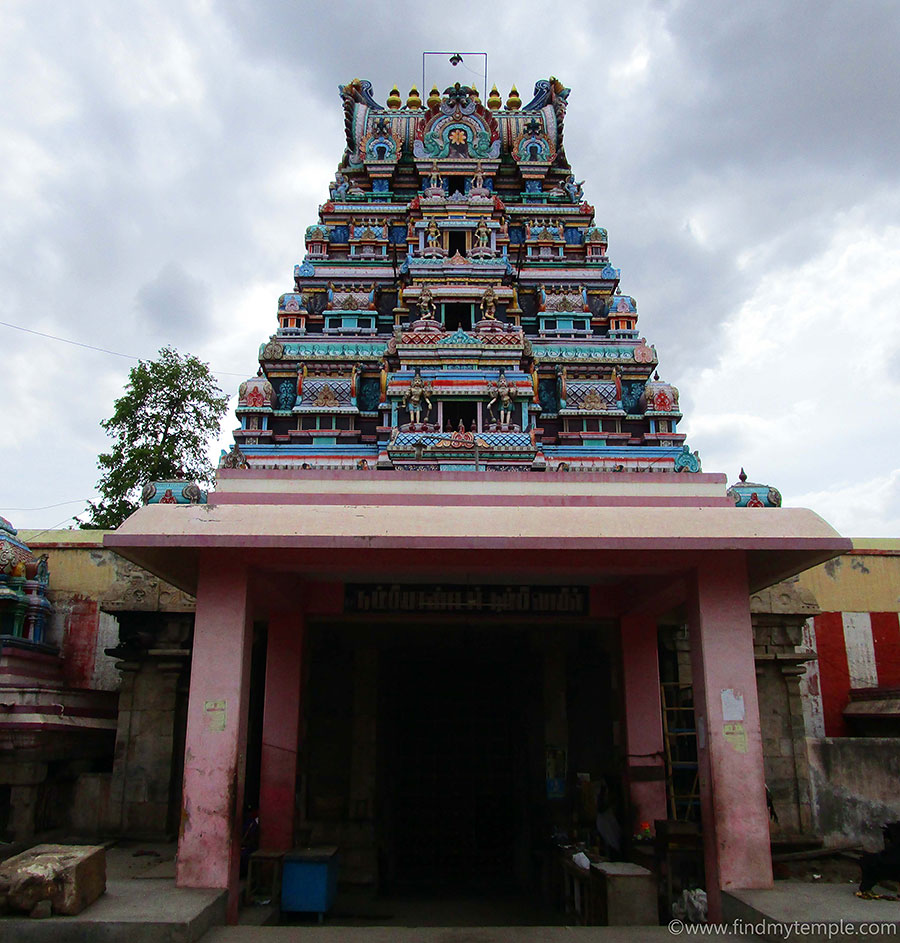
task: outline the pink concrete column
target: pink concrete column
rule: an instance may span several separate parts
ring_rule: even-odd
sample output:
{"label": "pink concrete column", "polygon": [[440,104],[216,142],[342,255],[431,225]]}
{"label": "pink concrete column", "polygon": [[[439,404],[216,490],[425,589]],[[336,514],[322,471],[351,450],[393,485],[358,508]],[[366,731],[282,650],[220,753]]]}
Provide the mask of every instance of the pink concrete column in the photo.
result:
{"label": "pink concrete column", "polygon": [[632,825],[636,830],[641,823],[667,818],[667,801],[665,781],[664,748],[660,696],[660,685],[656,618],[645,614],[628,614],[620,619],[625,719],[629,790],[634,819]]}
{"label": "pink concrete column", "polygon": [[721,917],[721,890],[771,887],[772,875],[761,738],[745,555],[741,551],[709,555],[698,567],[690,594],[689,617],[694,701],[698,735],[699,771],[707,889],[711,920]]}
{"label": "pink concrete column", "polygon": [[299,727],[303,638],[303,614],[299,611],[273,613],[269,620],[267,644],[266,675],[261,758],[260,806],[260,847],[267,850],[286,851],[293,847],[297,755]]}
{"label": "pink concrete column", "polygon": [[238,877],[245,770],[251,646],[252,638],[248,608],[248,577],[246,567],[235,557],[225,557],[207,552],[200,559],[186,735],[183,798],[176,876],[177,886],[228,889],[228,922],[237,922]]}

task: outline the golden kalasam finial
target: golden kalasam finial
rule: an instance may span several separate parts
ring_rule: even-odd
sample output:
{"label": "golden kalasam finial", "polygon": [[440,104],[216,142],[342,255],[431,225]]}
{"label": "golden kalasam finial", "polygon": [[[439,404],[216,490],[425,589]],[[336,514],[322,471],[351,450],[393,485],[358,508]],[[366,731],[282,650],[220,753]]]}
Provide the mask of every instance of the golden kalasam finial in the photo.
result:
{"label": "golden kalasam finial", "polygon": [[523,104],[515,85],[512,85],[506,104],[506,110],[519,110]]}
{"label": "golden kalasam finial", "polygon": [[387,99],[387,109],[396,110],[400,108],[402,104],[402,100],[400,96],[399,90],[397,85],[394,85]]}
{"label": "golden kalasam finial", "polygon": [[494,84],[491,89],[487,102],[488,108],[493,111],[498,110],[502,107],[502,99],[497,88],[497,84]]}
{"label": "golden kalasam finial", "polygon": [[417,87],[413,86],[410,90],[406,105],[407,109],[422,109],[422,100],[419,94]]}
{"label": "golden kalasam finial", "polygon": [[432,86],[426,105],[430,108],[439,106],[441,102],[441,97],[436,84]]}
{"label": "golden kalasam finial", "polygon": [[479,93],[477,88],[473,85],[471,88],[471,97],[476,100],[479,100]]}

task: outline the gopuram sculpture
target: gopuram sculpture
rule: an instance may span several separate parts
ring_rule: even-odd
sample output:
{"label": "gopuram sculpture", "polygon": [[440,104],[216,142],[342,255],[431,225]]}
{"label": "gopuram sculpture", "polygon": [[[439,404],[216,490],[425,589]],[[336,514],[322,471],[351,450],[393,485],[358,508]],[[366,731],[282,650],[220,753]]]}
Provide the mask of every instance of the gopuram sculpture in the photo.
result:
{"label": "gopuram sculpture", "polygon": [[[242,385],[234,449],[222,461],[235,468],[339,467],[350,470],[467,468],[470,440],[481,470],[691,472],[700,465],[678,428],[681,418],[678,390],[659,376],[657,349],[638,332],[637,301],[622,290],[619,270],[609,262],[607,231],[598,223],[562,144],[571,92],[556,78],[538,81],[528,102],[512,89],[504,104],[499,92],[483,103],[475,89],[459,83],[423,98],[414,90],[379,104],[369,83],[358,79],[340,88],[347,144],[316,220],[306,230],[307,254],[295,265],[293,286],[278,299],[278,331],[259,347],[260,374]],[[466,430],[450,447],[444,430]]]}

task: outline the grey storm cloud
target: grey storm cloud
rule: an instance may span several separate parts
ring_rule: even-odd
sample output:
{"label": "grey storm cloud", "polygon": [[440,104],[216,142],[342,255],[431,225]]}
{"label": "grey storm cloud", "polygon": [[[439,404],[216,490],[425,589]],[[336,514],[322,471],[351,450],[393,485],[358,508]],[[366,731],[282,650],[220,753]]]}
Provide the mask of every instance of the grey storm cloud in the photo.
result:
{"label": "grey storm cloud", "polygon": [[168,333],[175,342],[186,332],[210,327],[210,294],[208,286],[202,281],[191,276],[178,263],[168,262],[153,280],[146,283],[137,291],[136,304],[141,314],[161,333]]}
{"label": "grey storm cloud", "polygon": [[[565,151],[610,237],[610,259],[622,269],[622,290],[638,298],[641,331],[659,350],[662,374],[680,385],[686,411],[702,420],[706,406],[690,389],[733,339],[737,315],[781,272],[800,271],[832,247],[842,225],[880,234],[900,221],[899,90],[894,74],[900,27],[895,2],[837,3],[577,2],[557,8],[534,2],[431,6],[400,0],[389,5],[231,0],[217,2],[51,3],[40,0],[0,6],[0,167],[0,295],[4,300],[2,320],[144,358],[170,340],[226,371],[254,373],[257,344],[273,331],[276,296],[291,285],[291,267],[303,254],[303,229],[314,220],[345,142],[337,86],[357,76],[372,80],[376,99],[384,101],[392,85],[421,87],[422,51],[483,48],[489,55],[489,80],[505,95],[513,82],[526,100],[535,81],[556,74],[570,89]],[[124,381],[130,361],[62,346],[0,327],[3,358],[0,393],[8,409],[29,420],[21,426],[0,492],[0,507],[50,504],[44,497],[89,497],[97,471],[84,457],[107,447],[100,427]],[[811,493],[828,492],[827,461],[772,455],[773,468]],[[481,62],[468,56],[456,71],[440,58],[429,59],[428,83],[480,83]],[[42,423],[53,422],[55,447],[81,456],[65,482],[77,493],[63,495]],[[716,456],[752,447],[752,433],[721,428],[707,450]],[[57,415],[67,390],[79,390],[73,411]],[[891,461],[873,450],[873,474]]]}

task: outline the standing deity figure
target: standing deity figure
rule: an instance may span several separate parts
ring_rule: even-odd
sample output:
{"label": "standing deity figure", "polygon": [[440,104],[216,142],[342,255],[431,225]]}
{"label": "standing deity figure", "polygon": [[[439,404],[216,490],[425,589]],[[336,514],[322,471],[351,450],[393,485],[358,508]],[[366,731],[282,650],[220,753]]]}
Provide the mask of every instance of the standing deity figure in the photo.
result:
{"label": "standing deity figure", "polygon": [[434,320],[435,306],[432,293],[429,287],[425,286],[421,291],[418,300],[419,318],[423,320]]}
{"label": "standing deity figure", "polygon": [[473,186],[478,189],[484,189],[484,174],[480,160],[477,164],[476,173],[473,179]]}
{"label": "standing deity figure", "polygon": [[379,403],[385,403],[388,383],[388,362],[385,357],[382,361],[379,376]]}
{"label": "standing deity figure", "polygon": [[296,395],[302,402],[303,388],[304,381],[308,374],[308,367],[304,362],[299,365]]}
{"label": "standing deity figure", "polygon": [[433,189],[443,189],[443,183],[437,163],[433,162],[429,178],[430,187]]}
{"label": "standing deity figure", "polygon": [[410,386],[403,398],[402,404],[408,411],[410,422],[418,424],[423,422],[422,415],[422,408],[423,400],[427,408],[424,416],[426,422],[431,409],[431,402],[428,396],[429,389],[421,377],[419,369],[417,368],[411,381]]}
{"label": "standing deity figure", "polygon": [[436,247],[440,237],[440,229],[436,219],[432,217],[429,221],[426,231],[426,237],[428,246],[432,248]]}
{"label": "standing deity figure", "polygon": [[496,303],[497,299],[494,291],[493,286],[489,286],[487,290],[483,293],[480,305],[483,319],[496,320]]}
{"label": "standing deity figure", "polygon": [[490,229],[488,225],[486,217],[481,217],[475,231],[475,236],[477,244],[479,248],[487,248],[490,240]]}
{"label": "standing deity figure", "polygon": [[497,383],[492,385],[494,390],[493,398],[487,403],[487,409],[492,419],[495,419],[492,406],[499,401],[500,425],[507,425],[511,423],[512,411],[512,401],[515,395],[515,391],[510,385],[501,368]]}

